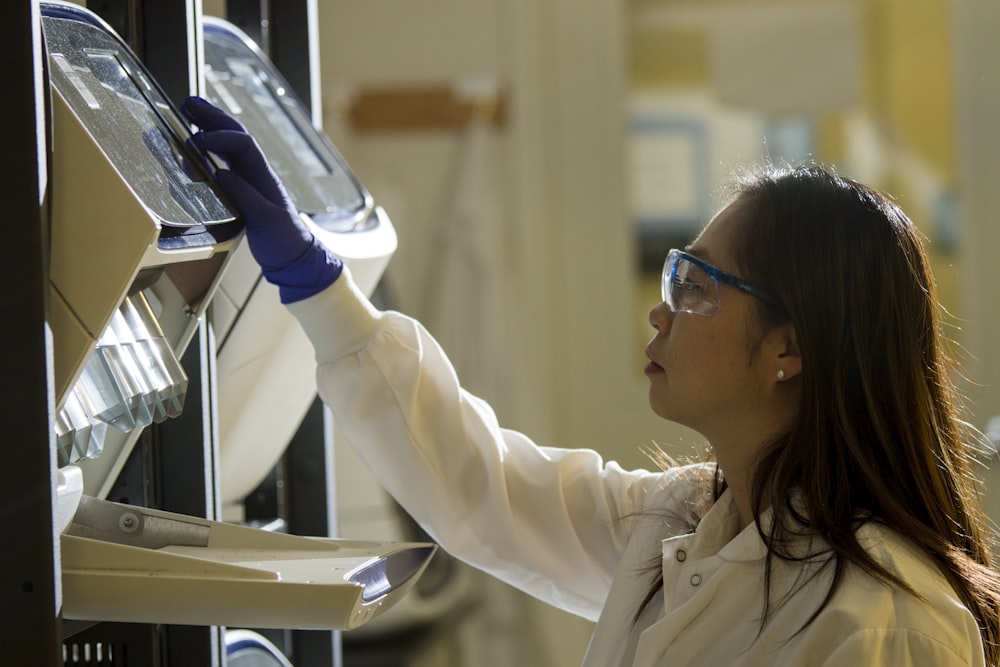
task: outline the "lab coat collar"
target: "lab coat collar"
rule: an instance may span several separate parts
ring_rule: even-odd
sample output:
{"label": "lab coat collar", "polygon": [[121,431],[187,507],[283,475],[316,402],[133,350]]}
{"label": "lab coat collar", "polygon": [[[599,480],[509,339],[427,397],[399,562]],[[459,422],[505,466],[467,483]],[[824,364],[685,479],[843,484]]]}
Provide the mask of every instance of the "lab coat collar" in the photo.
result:
{"label": "lab coat collar", "polygon": [[741,530],[739,515],[731,492],[727,489],[701,518],[692,534],[682,535],[664,540],[664,557],[671,557],[679,549],[685,550],[689,558],[698,559],[716,556],[726,561],[747,561],[763,558],[767,550],[760,538],[756,525],[752,524]]}
{"label": "lab coat collar", "polygon": [[[767,548],[760,536],[759,529],[757,523],[752,523],[740,531],[734,538],[721,548],[718,554],[722,560],[733,562],[749,562],[763,559],[766,555]],[[769,509],[761,519],[761,525],[770,528],[771,511]]]}
{"label": "lab coat collar", "polygon": [[[774,517],[773,511],[770,507],[762,513],[757,523],[752,523],[741,530],[739,526],[739,516],[731,493],[728,489],[704,516],[695,532],[710,549],[714,545],[721,560],[731,562],[750,562],[764,559],[769,551],[761,537],[761,533],[770,534]],[[802,558],[811,554],[819,555],[827,551],[829,547],[817,536],[802,535],[801,537],[791,537],[792,542],[786,545],[786,551]],[[796,493],[793,500],[798,512],[804,513],[804,507]]]}

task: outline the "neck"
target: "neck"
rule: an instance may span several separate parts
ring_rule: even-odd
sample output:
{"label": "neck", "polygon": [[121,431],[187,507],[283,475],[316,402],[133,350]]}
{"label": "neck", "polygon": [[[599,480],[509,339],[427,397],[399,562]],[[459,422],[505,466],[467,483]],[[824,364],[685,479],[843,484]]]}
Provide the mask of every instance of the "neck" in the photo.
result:
{"label": "neck", "polygon": [[752,506],[752,467],[746,462],[736,462],[732,456],[725,456],[713,445],[719,466],[724,475],[727,487],[733,498],[739,516],[741,529],[751,524],[755,519]]}
{"label": "neck", "polygon": [[720,429],[709,429],[701,431],[708,439],[733,498],[739,515],[741,528],[748,526],[757,518],[753,512],[752,493],[756,465],[765,448],[781,435],[788,432],[794,422],[798,401],[772,396],[770,402],[757,403],[746,410],[729,415],[728,419],[716,421],[724,426]]}
{"label": "neck", "polygon": [[[711,446],[720,469],[724,475],[728,489],[732,495],[739,515],[741,529],[751,524],[756,518],[753,510],[752,493],[757,462],[764,449],[780,434],[787,431],[787,421],[781,426],[771,424],[754,431],[747,429],[741,432],[745,435],[736,436],[732,433],[710,437]],[[750,437],[747,433],[755,433]]]}

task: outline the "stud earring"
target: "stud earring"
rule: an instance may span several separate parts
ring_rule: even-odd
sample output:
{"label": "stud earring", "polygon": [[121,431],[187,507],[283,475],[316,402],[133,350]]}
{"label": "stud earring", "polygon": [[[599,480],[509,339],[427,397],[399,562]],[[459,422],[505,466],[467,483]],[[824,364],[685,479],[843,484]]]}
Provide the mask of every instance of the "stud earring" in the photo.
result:
{"label": "stud earring", "polygon": [[777,378],[780,382],[781,381],[785,379],[785,374],[784,370],[778,370],[777,373]]}

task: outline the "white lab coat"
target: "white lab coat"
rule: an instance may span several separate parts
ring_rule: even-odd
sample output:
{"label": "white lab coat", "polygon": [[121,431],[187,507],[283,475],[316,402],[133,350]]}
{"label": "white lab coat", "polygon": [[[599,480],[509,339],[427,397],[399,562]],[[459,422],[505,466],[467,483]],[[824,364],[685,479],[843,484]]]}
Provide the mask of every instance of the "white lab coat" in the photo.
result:
{"label": "white lab coat", "polygon": [[[741,531],[735,506],[728,492],[712,505],[710,467],[695,465],[661,472],[627,471],[589,450],[539,447],[522,434],[501,428],[487,403],[463,391],[446,356],[418,322],[397,313],[377,311],[344,274],[331,288],[290,306],[316,348],[319,390],[348,442],[391,494],[448,552],[555,606],[597,621],[584,664],[589,667],[674,665],[751,666],[984,665],[976,622],[929,559],[900,535],[869,523],[859,536],[881,563],[912,586],[925,600],[879,582],[850,566],[836,595],[810,626],[796,634],[827,593],[832,569],[775,560],[770,621],[760,632],[765,548],[754,524]],[[660,565],[665,585],[635,623],[634,618]],[[783,594],[798,583],[802,589],[786,600]]]}

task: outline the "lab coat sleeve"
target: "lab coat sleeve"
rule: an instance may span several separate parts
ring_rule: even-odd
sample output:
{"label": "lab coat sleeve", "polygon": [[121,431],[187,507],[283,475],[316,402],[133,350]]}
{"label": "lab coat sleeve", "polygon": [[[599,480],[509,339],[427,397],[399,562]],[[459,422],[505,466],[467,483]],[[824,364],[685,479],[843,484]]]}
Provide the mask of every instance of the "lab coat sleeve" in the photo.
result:
{"label": "lab coat sleeve", "polygon": [[985,664],[981,651],[972,652],[973,645],[966,643],[970,650],[961,655],[939,638],[906,628],[873,628],[856,632],[846,638],[842,644],[820,663],[824,667],[856,667],[864,665],[887,665],[931,667],[979,667]]}
{"label": "lab coat sleeve", "polygon": [[[522,434],[501,428],[488,404],[464,391],[443,351],[419,323],[398,313],[377,311],[358,290],[347,272],[338,282],[320,294],[289,306],[316,348],[319,394],[331,409],[340,432],[381,483],[446,551],[555,606],[591,619],[597,619],[634,523],[653,504],[658,521],[671,522],[668,495],[685,496],[688,491],[670,483],[673,473],[626,471],[589,450],[541,448]],[[686,509],[680,508],[675,521],[679,524]]]}

